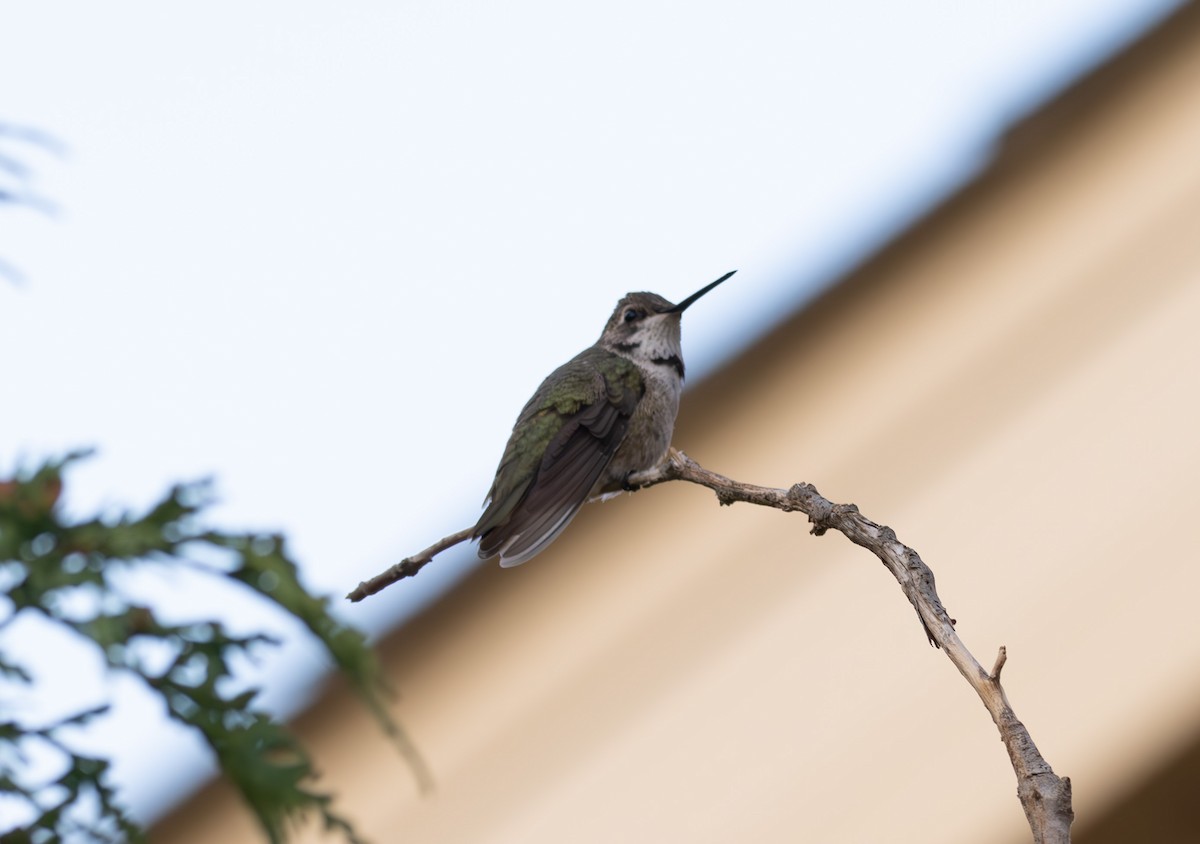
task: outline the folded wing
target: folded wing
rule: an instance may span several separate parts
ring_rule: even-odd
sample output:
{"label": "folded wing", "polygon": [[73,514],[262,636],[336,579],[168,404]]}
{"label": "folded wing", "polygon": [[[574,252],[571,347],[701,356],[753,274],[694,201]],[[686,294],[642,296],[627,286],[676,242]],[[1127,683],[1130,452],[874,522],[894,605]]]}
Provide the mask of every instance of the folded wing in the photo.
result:
{"label": "folded wing", "polygon": [[479,556],[484,560],[498,554],[502,566],[515,566],[535,556],[559,535],[579,510],[623,440],[642,391],[641,375],[632,363],[602,349],[591,348],[548,377],[521,413],[508,443],[489,496],[489,504],[472,534],[480,539]]}

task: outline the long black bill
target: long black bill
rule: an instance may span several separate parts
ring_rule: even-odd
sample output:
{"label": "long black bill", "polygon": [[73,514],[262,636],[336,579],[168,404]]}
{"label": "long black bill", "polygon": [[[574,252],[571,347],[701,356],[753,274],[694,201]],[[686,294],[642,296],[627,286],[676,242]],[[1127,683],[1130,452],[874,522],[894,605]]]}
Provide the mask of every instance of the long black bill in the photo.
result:
{"label": "long black bill", "polygon": [[662,313],[681,313],[696,301],[736,273],[736,270],[727,273],[711,283],[707,285],[678,304]]}

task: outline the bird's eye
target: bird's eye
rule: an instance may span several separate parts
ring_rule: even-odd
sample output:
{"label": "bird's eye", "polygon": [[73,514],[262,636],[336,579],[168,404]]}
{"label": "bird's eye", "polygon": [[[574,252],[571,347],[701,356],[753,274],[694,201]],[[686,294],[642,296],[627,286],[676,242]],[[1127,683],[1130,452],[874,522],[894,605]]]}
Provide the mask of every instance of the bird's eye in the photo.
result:
{"label": "bird's eye", "polygon": [[641,312],[634,308],[628,308],[624,313],[623,318],[625,322],[633,322],[641,317]]}

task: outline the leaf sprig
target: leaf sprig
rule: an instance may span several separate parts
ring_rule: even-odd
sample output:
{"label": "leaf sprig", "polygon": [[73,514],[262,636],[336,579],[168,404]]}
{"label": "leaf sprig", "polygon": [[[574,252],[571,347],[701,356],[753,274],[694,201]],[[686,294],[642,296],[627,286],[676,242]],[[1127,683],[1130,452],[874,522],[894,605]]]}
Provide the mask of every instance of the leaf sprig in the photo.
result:
{"label": "leaf sprig", "polygon": [[[312,633],[413,769],[423,788],[430,778],[412,743],[388,712],[388,695],[376,660],[363,635],[331,615],[329,601],[306,592],[282,536],[224,532],[200,527],[200,516],[213,499],[207,483],[178,484],[143,514],[69,522],[60,508],[64,470],[89,452],[76,452],[0,481],[0,582],[6,600],[0,603],[0,629],[22,614],[36,614],[74,632],[99,650],[108,670],[137,677],[162,700],[170,717],[198,731],[212,750],[223,773],[239,791],[272,843],[286,841],[290,829],[311,814],[350,843],[359,841],[350,822],[335,811],[332,796],[313,788],[314,770],[308,754],[293,735],[255,703],[260,690],[239,688],[233,667],[252,650],[276,641],[265,634],[236,635],[216,620],[167,623],[153,607],[129,599],[113,579],[117,572],[135,567],[185,565],[244,588],[287,611]],[[0,841],[138,841],[144,838],[110,784],[108,761],[76,752],[62,734],[86,726],[109,707],[98,706],[45,725],[28,724],[16,719],[0,720],[0,796],[25,806],[28,822],[0,832]],[[14,656],[4,652],[0,641],[0,673],[8,685],[35,683],[29,655]],[[25,764],[34,744],[61,756],[63,774],[32,780]],[[161,658],[146,660],[148,650]],[[71,600],[85,593],[90,600]]]}

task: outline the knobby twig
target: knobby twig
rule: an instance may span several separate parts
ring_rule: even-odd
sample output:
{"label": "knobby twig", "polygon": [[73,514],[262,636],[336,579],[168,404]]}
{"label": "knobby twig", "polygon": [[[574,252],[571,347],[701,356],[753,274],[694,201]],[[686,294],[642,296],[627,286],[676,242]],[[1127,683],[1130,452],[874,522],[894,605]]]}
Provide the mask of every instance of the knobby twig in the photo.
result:
{"label": "knobby twig", "polygon": [[346,596],[351,602],[358,602],[380,591],[390,585],[404,578],[414,576],[439,553],[470,538],[474,530],[474,525],[445,537],[417,554],[406,558],[377,575],[361,583]]}
{"label": "knobby twig", "polygon": [[[698,484],[714,491],[721,506],[741,502],[805,513],[813,525],[811,532],[819,537],[832,528],[876,555],[892,573],[916,611],[931,644],[943,651],[979,696],[997,726],[1018,781],[1018,795],[1037,844],[1069,844],[1073,817],[1071,781],[1057,776],[1039,752],[1024,724],[1017,718],[1000,683],[1000,674],[1008,656],[1002,645],[991,673],[987,672],[963,644],[936,591],[934,575],[914,550],[900,543],[893,530],[863,517],[854,504],[835,504],[821,496],[811,484],[797,484],[786,490],[739,483],[704,468],[681,452],[672,448],[666,461],[654,469],[631,476],[628,481],[634,489],[677,480]],[[470,538],[474,528],[467,528],[443,539],[428,548],[364,582],[347,596],[357,602],[403,578],[413,576],[437,554]]]}
{"label": "knobby twig", "polygon": [[931,644],[941,649],[977,693],[998,728],[1018,781],[1018,795],[1037,844],[1065,844],[1070,841],[1070,827],[1074,817],[1070,779],[1057,776],[1038,750],[1025,726],[1016,716],[1001,685],[999,676],[1008,656],[1002,645],[990,675],[963,644],[936,592],[934,575],[914,550],[900,543],[893,530],[863,517],[854,504],[835,504],[821,496],[811,484],[797,484],[786,490],[743,484],[707,470],[674,448],[665,462],[655,469],[630,477],[631,485],[644,487],[679,479],[713,489],[721,505],[743,502],[806,513],[813,526],[811,532],[819,536],[832,529],[842,533],[852,542],[873,552],[889,569],[916,610]]}

